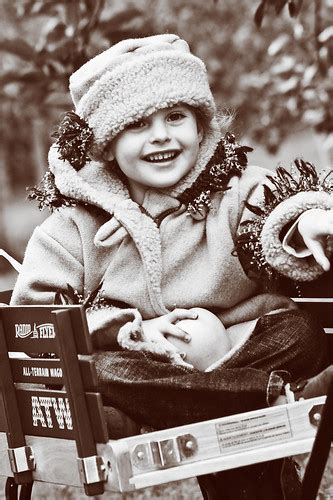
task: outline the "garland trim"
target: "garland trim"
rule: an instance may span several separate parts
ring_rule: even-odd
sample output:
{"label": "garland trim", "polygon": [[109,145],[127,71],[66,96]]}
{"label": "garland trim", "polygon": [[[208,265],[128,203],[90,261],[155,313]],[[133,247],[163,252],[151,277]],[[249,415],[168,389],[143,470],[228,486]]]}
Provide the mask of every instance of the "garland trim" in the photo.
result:
{"label": "garland trim", "polygon": [[258,279],[265,278],[270,281],[278,279],[283,275],[271,266],[267,261],[263,250],[262,237],[263,230],[268,218],[276,207],[284,201],[297,194],[307,192],[321,192],[333,194],[333,180],[331,171],[322,179],[318,174],[314,166],[311,163],[298,159],[294,162],[296,167],[290,172],[280,166],[274,176],[266,176],[273,186],[264,185],[264,200],[260,205],[254,206],[247,202],[245,204],[248,209],[258,217],[242,222],[236,242],[236,251],[249,277]]}
{"label": "garland trim", "polygon": [[205,218],[211,207],[211,195],[215,192],[229,190],[228,183],[231,177],[236,176],[240,177],[242,173],[246,168],[248,163],[247,157],[247,153],[254,149],[247,146],[242,146],[237,143],[234,135],[228,132],[219,142],[213,156],[205,168],[199,175],[190,188],[186,189],[178,198],[183,204],[187,205],[187,211],[194,219],[199,220]]}

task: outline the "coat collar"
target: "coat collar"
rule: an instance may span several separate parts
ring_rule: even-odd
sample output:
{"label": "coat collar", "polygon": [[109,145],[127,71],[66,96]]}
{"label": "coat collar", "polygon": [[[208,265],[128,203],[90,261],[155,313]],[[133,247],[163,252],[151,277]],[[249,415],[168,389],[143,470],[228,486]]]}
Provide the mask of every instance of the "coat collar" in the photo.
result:
{"label": "coat collar", "polygon": [[[148,189],[143,207],[156,218],[162,210],[175,207],[180,203],[185,205],[190,215],[200,219],[206,216],[210,208],[210,197],[214,192],[228,190],[228,183],[231,177],[235,175],[240,176],[247,165],[247,153],[253,149],[239,145],[232,134],[228,133],[218,141],[215,134],[205,138],[205,142],[201,146],[197,162],[194,168],[172,188],[161,190]],[[127,187],[115,169],[110,168],[110,164],[94,161],[89,161],[78,171],[66,160],[61,159],[58,154],[57,145],[52,145],[49,154],[49,162],[50,170],[45,175],[39,187],[31,188],[29,195],[29,199],[38,199],[41,208],[48,207],[52,210],[64,205],[77,205],[81,204],[96,206],[113,215],[116,207],[126,201],[126,206],[138,206],[130,197]],[[155,204],[151,203],[153,195]],[[152,207],[145,206],[148,202]],[[164,204],[168,200],[167,206]]]}
{"label": "coat collar", "polygon": [[96,234],[92,236],[96,247],[110,247],[129,235],[140,254],[151,304],[157,316],[168,312],[164,304],[161,290],[162,270],[162,253],[158,219],[162,214],[183,204],[194,218],[205,218],[210,207],[210,194],[228,189],[229,179],[235,175],[240,176],[247,163],[246,152],[252,149],[239,146],[232,135],[228,134],[219,141],[214,133],[210,138],[206,136],[206,143],[202,145],[197,163],[191,172],[171,190],[148,190],[142,207],[132,201],[127,188],[115,171],[111,170],[104,163],[89,161],[77,172],[67,160],[60,159],[57,148],[52,146],[49,155],[50,170],[41,189],[35,188],[29,197],[39,199],[41,205],[57,208],[63,205],[94,205],[109,213],[112,217],[99,228]]}

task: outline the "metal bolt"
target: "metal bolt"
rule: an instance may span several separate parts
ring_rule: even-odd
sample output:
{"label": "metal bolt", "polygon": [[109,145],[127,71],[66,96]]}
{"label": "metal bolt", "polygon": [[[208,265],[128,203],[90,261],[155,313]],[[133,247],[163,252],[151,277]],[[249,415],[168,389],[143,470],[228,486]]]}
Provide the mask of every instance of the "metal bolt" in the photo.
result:
{"label": "metal bolt", "polygon": [[190,440],[185,443],[185,447],[190,450],[193,449],[194,445],[193,441]]}
{"label": "metal bolt", "polygon": [[313,417],[314,421],[319,422],[321,419],[321,415],[318,411],[317,413],[314,413]]}
{"label": "metal bolt", "polygon": [[143,451],[139,451],[137,454],[137,458],[140,460],[143,460],[144,458],[144,453]]}

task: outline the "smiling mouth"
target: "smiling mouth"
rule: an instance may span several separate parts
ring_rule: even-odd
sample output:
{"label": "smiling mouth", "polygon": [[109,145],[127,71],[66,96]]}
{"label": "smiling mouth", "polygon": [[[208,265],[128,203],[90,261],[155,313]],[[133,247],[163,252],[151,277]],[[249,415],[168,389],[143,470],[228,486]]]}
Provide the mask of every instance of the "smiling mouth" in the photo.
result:
{"label": "smiling mouth", "polygon": [[168,151],[156,153],[149,154],[144,156],[143,159],[146,161],[153,163],[161,163],[175,159],[180,153],[180,151],[173,150],[175,151]]}

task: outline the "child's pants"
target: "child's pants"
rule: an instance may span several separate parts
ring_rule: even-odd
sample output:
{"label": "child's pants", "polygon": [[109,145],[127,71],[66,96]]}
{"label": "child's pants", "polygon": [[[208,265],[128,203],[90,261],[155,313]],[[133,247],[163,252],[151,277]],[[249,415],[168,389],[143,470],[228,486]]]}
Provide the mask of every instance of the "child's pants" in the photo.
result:
{"label": "child's pants", "polygon": [[[328,353],[326,337],[317,322],[306,313],[298,310],[290,310],[278,314],[263,316],[258,322],[252,335],[234,355],[221,366],[209,373],[190,370],[154,359],[149,355],[134,351],[101,352],[96,354],[95,361],[105,403],[120,409],[138,422],[160,429],[252,410],[264,407],[273,402],[275,397],[280,394],[284,379],[292,381],[311,377],[328,365]],[[281,491],[280,483],[281,461],[275,461],[208,476],[201,480],[201,485],[214,484],[215,490],[225,483],[223,498],[243,499],[280,498],[271,496],[272,480],[275,484],[274,491]],[[256,488],[263,490],[263,496],[260,496]],[[297,499],[295,491],[291,498]],[[230,491],[226,497],[228,487]],[[257,491],[257,496],[252,495]]]}

